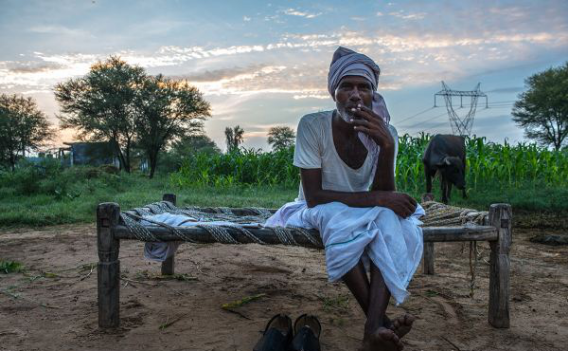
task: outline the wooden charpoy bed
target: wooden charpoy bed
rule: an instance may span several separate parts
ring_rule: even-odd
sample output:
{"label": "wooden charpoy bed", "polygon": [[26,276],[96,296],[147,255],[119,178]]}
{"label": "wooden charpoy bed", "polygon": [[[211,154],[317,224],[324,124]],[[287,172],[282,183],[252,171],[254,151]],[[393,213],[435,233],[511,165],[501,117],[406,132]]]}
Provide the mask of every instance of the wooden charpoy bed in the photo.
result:
{"label": "wooden charpoy bed", "polygon": [[[138,240],[146,242],[186,241],[193,243],[210,243],[243,244],[254,243],[270,245],[284,244],[323,249],[319,233],[315,230],[307,230],[300,228],[263,228],[262,223],[275,211],[256,208],[216,208],[176,207],[176,196],[172,194],[165,194],[162,201],[122,213],[118,203],[101,203],[97,209],[97,244],[99,260],[97,268],[98,278],[98,297],[99,327],[104,328],[117,328],[120,324],[120,267],[119,252],[121,240]],[[423,219],[424,249],[423,266],[425,274],[434,274],[434,242],[465,242],[488,241],[490,245],[490,265],[488,319],[489,324],[497,328],[509,328],[510,266],[510,257],[512,214],[511,206],[507,204],[492,204],[488,212],[484,212],[447,206],[439,203],[431,202],[422,204],[428,213]],[[166,212],[181,214],[207,221],[220,220],[234,223],[226,226],[201,225],[190,227],[173,227],[160,223],[143,220],[144,216]],[[174,274],[175,257],[173,256],[162,263],[162,274]]]}

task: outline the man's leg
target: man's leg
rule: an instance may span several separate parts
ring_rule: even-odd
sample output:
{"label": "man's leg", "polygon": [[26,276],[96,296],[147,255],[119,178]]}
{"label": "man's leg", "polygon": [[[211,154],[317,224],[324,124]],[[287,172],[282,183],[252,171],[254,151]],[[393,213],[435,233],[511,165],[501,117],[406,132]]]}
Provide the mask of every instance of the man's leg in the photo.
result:
{"label": "man's leg", "polygon": [[[365,315],[368,316],[370,285],[363,261],[361,259],[356,266],[346,274],[342,278],[345,283],[353,294]],[[382,325],[387,328],[392,328],[393,324],[386,314],[385,315]]]}
{"label": "man's leg", "polygon": [[[362,260],[360,260],[357,265],[342,277],[343,280],[350,290],[356,299],[369,320],[368,314],[370,301],[370,284]],[[371,332],[367,332],[367,321],[364,335],[364,339],[361,351],[368,351],[375,350],[378,346],[382,348],[382,350],[396,350],[401,349],[402,344],[396,334],[391,330],[386,327],[376,328]],[[385,309],[382,314],[385,315]],[[390,300],[388,296],[386,300]]]}
{"label": "man's leg", "polygon": [[378,268],[372,263],[370,263],[371,269],[370,268],[371,274],[368,306],[366,328],[366,332],[372,332],[378,329],[383,323],[389,301],[391,295]]}
{"label": "man's leg", "polygon": [[358,303],[366,315],[367,316],[369,297],[370,284],[361,258],[357,265],[342,277],[342,279],[356,299]]}
{"label": "man's leg", "polygon": [[402,350],[403,346],[399,338],[393,330],[383,326],[386,315],[386,311],[391,295],[387,287],[379,269],[373,263],[369,263],[371,267],[367,318],[364,330],[364,337],[363,350],[370,350],[378,348],[382,350],[393,351],[398,350]]}
{"label": "man's leg", "polygon": [[[356,266],[346,274],[342,278],[357,301],[367,318],[368,314],[370,288],[370,284],[362,259]],[[412,316],[407,314],[400,316],[392,321],[385,312],[382,323],[383,327],[394,330],[397,335],[401,337],[409,332],[413,323],[415,318]]]}

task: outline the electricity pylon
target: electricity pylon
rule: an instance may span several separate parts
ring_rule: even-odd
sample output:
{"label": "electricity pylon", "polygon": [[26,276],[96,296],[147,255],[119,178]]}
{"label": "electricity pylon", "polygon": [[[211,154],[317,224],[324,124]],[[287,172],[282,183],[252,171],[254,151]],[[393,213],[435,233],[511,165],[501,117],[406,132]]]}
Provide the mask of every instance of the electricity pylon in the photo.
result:
{"label": "electricity pylon", "polygon": [[[445,101],[453,134],[464,136],[470,136],[471,131],[479,97],[486,98],[486,108],[488,108],[488,98],[486,94],[480,91],[480,84],[479,82],[473,91],[462,91],[452,90],[442,81],[443,89],[434,95],[434,103],[436,108],[436,96],[444,96]],[[452,97],[460,97],[460,108],[463,108],[463,97],[469,97],[471,98],[469,111],[464,118],[460,118],[455,111],[453,105]]]}

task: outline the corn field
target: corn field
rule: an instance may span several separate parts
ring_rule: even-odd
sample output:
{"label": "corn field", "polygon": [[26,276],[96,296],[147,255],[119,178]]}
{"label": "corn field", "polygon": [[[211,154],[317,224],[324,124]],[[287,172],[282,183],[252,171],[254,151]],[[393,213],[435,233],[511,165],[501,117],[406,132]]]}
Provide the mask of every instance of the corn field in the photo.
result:
{"label": "corn field", "polygon": [[[568,158],[567,148],[559,151],[552,151],[532,143],[520,143],[516,145],[492,143],[483,138],[466,138],[467,159],[466,182],[469,189],[491,186],[515,188],[533,186],[567,187],[568,165]],[[422,161],[422,155],[431,137],[427,134],[423,134],[418,137],[402,136],[400,140],[396,174],[398,186],[403,189],[417,192],[424,190],[425,179]]]}
{"label": "corn field", "polygon": [[290,148],[276,152],[264,152],[244,149],[226,154],[214,154],[196,153],[189,156],[184,162],[179,171],[171,175],[171,182],[178,186],[201,186],[230,187],[236,185],[262,185],[292,187],[298,187],[300,179],[299,171],[292,163],[294,149]]}
{"label": "corn field", "polygon": [[[466,138],[467,158],[467,174],[466,179],[468,189],[476,189],[491,186],[514,188],[543,186],[567,188],[568,164],[568,155],[567,148],[557,151],[552,151],[530,143],[519,143],[515,145],[490,143],[484,138]],[[235,185],[298,187],[300,179],[298,169],[292,165],[294,149],[290,149],[274,152],[264,152],[252,150],[244,150],[227,154],[218,154],[212,155],[196,153],[188,157],[179,171],[171,175],[171,181],[174,185],[182,187],[191,186],[202,186],[227,187]],[[397,159],[396,178],[398,189],[402,191],[423,192],[425,187],[425,179],[422,161],[423,153],[430,139],[429,134],[423,134],[418,137],[402,136],[399,140],[399,151]]]}

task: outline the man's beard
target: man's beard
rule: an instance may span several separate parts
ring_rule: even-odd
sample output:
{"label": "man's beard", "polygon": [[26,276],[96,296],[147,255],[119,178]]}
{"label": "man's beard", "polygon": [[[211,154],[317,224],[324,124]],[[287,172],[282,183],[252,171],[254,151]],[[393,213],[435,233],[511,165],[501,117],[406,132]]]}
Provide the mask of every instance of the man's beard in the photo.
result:
{"label": "man's beard", "polygon": [[356,119],[356,118],[353,112],[349,111],[348,111],[345,109],[337,109],[337,111],[339,115],[345,122],[350,123],[351,123],[351,120]]}

